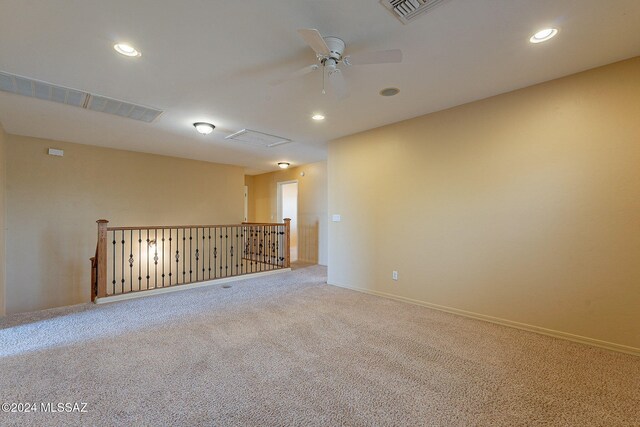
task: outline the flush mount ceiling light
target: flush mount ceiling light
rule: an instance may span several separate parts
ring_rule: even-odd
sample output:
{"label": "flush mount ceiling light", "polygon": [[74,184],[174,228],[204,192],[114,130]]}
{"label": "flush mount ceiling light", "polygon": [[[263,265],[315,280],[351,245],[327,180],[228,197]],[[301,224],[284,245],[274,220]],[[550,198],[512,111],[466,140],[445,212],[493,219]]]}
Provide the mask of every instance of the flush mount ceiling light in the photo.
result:
{"label": "flush mount ceiling light", "polygon": [[198,133],[199,133],[203,135],[207,135],[211,133],[215,128],[216,127],[212,124],[204,122],[197,122],[193,124],[193,125]]}
{"label": "flush mount ceiling light", "polygon": [[141,53],[128,43],[118,43],[114,45],[114,49],[119,53],[125,56],[132,57],[140,57]]}
{"label": "flush mount ceiling light", "polygon": [[398,94],[400,90],[397,88],[385,88],[378,93],[382,96],[383,96],[387,97],[396,95]]}
{"label": "flush mount ceiling light", "polygon": [[558,32],[558,30],[554,28],[546,28],[548,29],[544,29],[537,32],[530,38],[530,42],[535,44],[539,43],[544,42],[554,37]]}
{"label": "flush mount ceiling light", "polygon": [[314,114],[312,117],[313,120],[317,121],[321,121],[325,120],[325,116],[321,114]]}
{"label": "flush mount ceiling light", "polygon": [[278,162],[278,166],[282,169],[287,169],[290,165],[290,163],[286,162]]}

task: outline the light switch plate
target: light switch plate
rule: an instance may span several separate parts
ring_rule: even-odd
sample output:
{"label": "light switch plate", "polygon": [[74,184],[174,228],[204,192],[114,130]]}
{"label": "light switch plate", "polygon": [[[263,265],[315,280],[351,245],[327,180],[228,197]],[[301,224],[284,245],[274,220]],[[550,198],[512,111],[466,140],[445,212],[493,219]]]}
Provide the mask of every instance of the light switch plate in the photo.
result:
{"label": "light switch plate", "polygon": [[335,222],[340,222],[341,220],[341,215],[337,214],[333,214],[335,215],[332,215],[332,221]]}

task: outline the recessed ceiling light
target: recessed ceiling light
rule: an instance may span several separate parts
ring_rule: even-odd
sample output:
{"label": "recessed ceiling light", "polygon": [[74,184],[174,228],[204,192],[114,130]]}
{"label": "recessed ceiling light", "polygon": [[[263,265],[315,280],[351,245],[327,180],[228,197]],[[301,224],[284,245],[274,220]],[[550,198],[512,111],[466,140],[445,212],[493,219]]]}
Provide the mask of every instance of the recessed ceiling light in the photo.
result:
{"label": "recessed ceiling light", "polygon": [[393,96],[398,94],[400,90],[397,88],[385,88],[378,93],[383,96]]}
{"label": "recessed ceiling light", "polygon": [[140,57],[141,53],[132,46],[126,43],[118,43],[114,45],[114,49],[119,53],[126,56],[131,57]]}
{"label": "recessed ceiling light", "polygon": [[558,30],[554,28],[548,28],[539,31],[534,34],[530,39],[531,44],[532,43],[540,43],[548,40],[554,37],[558,32]]}
{"label": "recessed ceiling light", "polygon": [[312,119],[316,121],[323,121],[325,118],[325,116],[321,114],[316,114],[312,116]]}
{"label": "recessed ceiling light", "polygon": [[287,169],[290,165],[290,163],[286,162],[278,162],[278,166],[282,169]]}
{"label": "recessed ceiling light", "polygon": [[207,135],[211,133],[214,129],[216,127],[212,124],[204,122],[197,122],[192,125],[195,127],[196,131],[203,135]]}

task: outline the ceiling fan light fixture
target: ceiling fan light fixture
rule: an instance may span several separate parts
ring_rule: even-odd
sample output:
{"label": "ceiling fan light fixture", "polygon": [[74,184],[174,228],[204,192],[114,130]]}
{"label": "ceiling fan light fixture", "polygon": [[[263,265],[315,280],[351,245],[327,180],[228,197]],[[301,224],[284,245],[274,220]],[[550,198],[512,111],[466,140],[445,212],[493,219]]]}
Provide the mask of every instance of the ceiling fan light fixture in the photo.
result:
{"label": "ceiling fan light fixture", "polygon": [[131,45],[127,43],[118,43],[113,46],[115,51],[123,55],[129,57],[140,57],[142,53],[137,50]]}
{"label": "ceiling fan light fixture", "polygon": [[279,168],[283,169],[287,169],[290,165],[290,163],[288,162],[279,162],[277,163],[279,167]]}
{"label": "ceiling fan light fixture", "polygon": [[193,123],[193,125],[198,133],[202,134],[203,135],[207,135],[211,133],[215,128],[214,124],[203,122],[195,122],[197,123]]}
{"label": "ceiling fan light fixture", "polygon": [[534,44],[541,43],[551,39],[552,38],[557,35],[558,31],[558,29],[554,28],[547,28],[539,31],[532,35],[530,39],[530,42]]}

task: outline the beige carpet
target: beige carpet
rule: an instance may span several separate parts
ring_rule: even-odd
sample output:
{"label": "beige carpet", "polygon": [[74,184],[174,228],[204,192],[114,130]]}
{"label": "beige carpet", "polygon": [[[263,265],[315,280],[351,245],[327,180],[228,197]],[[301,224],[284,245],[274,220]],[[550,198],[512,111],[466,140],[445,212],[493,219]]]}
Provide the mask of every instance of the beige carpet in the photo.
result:
{"label": "beige carpet", "polygon": [[0,321],[0,402],[87,403],[87,413],[0,413],[0,425],[188,425],[285,426],[290,425],[345,426],[515,426],[524,425],[623,426],[640,425],[640,359],[578,344],[461,317],[326,285],[325,268],[307,267],[289,273],[234,283],[232,288],[210,287],[100,306],[84,305],[8,317]]}

